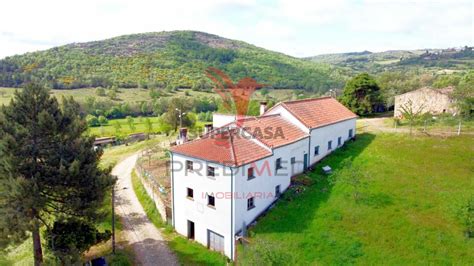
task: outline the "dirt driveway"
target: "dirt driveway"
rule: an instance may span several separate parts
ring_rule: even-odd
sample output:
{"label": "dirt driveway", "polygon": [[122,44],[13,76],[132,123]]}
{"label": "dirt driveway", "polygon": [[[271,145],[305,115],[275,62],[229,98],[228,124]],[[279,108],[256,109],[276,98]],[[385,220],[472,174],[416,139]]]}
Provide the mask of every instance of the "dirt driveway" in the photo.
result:
{"label": "dirt driveway", "polygon": [[116,187],[116,202],[115,209],[122,222],[122,226],[123,238],[128,242],[127,244],[132,248],[136,258],[136,262],[140,265],[179,265],[175,254],[171,252],[164,239],[161,233],[152,223],[147,217],[145,212],[133,191],[131,179],[131,174],[138,156],[135,154],[118,163],[113,169],[112,173],[118,177],[118,181]]}

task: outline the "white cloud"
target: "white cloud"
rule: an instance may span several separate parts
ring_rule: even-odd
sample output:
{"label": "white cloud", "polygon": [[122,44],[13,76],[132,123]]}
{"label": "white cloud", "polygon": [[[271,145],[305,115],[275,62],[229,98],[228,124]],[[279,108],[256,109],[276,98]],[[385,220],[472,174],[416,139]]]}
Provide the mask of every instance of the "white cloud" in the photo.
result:
{"label": "white cloud", "polygon": [[264,47],[299,56],[308,56],[317,53],[350,51],[357,50],[376,50],[473,45],[473,1],[377,1],[373,0],[359,1],[334,0],[328,1],[283,0],[262,2],[255,0],[203,0],[199,1],[97,0],[72,1],[50,0],[39,1],[31,0],[17,0],[2,2],[2,14],[0,18],[0,57],[51,47],[72,42],[80,42],[103,39],[124,34],[169,30],[198,30],[238,39]]}

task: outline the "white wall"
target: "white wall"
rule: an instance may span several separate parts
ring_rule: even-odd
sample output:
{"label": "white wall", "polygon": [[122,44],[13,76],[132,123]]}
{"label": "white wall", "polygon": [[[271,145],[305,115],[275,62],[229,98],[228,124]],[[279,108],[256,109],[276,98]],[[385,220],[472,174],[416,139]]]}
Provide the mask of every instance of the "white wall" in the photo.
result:
{"label": "white wall", "polygon": [[[274,149],[274,153],[272,156],[241,167],[237,168],[236,174],[234,178],[235,182],[235,190],[236,194],[234,206],[235,210],[235,225],[234,233],[240,232],[244,221],[247,226],[263,211],[275,200],[275,187],[280,184],[280,190],[282,193],[290,186],[291,177],[303,171],[303,162],[304,154],[308,149],[309,139],[307,138],[297,142]],[[254,199],[255,208],[247,211],[247,198],[254,195]],[[282,166],[287,169],[279,169],[275,175],[275,164],[277,158],[282,158]],[[255,178],[248,180],[247,171],[248,167],[254,167]],[[291,165],[291,157],[295,156],[296,162],[293,168]]]}
{"label": "white wall", "polygon": [[[315,163],[333,151],[338,148],[338,137],[342,137],[342,144],[349,139],[348,135],[351,128],[353,131],[353,138],[356,133],[356,118],[345,121],[314,129],[313,128],[311,132],[310,165]],[[319,145],[319,155],[315,156],[314,151],[315,147]],[[332,149],[328,151],[328,141],[332,140]]]}
{"label": "white wall", "polygon": [[[172,187],[174,204],[174,225],[177,232],[187,237],[187,219],[195,222],[195,240],[206,246],[208,241],[207,230],[211,230],[223,236],[225,244],[225,254],[230,258],[233,254],[233,246],[234,234],[240,231],[244,222],[247,226],[275,201],[275,188],[278,184],[282,193],[290,186],[291,177],[303,171],[303,162],[304,154],[308,152],[309,162],[308,166],[312,165],[337,148],[338,137],[342,138],[342,144],[348,140],[349,129],[353,129],[353,137],[356,133],[356,118],[311,130],[311,145],[308,137],[297,142],[273,149],[273,155],[245,166],[233,168],[233,177],[230,173],[231,168],[176,154],[173,154],[173,183]],[[202,169],[194,172],[186,173],[184,164],[187,159],[193,161],[195,168],[202,164]],[[206,192],[215,194],[215,209],[209,208],[207,204]],[[303,125],[283,108],[278,110],[285,117],[283,113],[287,113],[286,118],[290,121],[294,121],[297,126]],[[207,165],[215,167],[216,178],[212,179],[206,176]],[[247,211],[247,199],[250,195],[255,197],[255,208]],[[284,168],[277,171],[278,175],[275,175],[276,158],[282,158],[282,164]],[[247,167],[254,167],[255,178],[247,180]],[[189,200],[186,196],[186,187],[194,189],[194,200]],[[319,155],[314,157],[314,148],[316,144],[320,146]],[[333,141],[332,150],[328,151],[327,144],[329,140]],[[290,159],[294,156],[297,163],[292,168]],[[235,221],[231,230],[231,220]]]}
{"label": "white wall", "polygon": [[[176,154],[173,154],[173,179],[172,186],[174,205],[174,215],[173,219],[175,230],[182,235],[187,236],[187,220],[192,220],[195,224],[195,240],[207,247],[208,241],[207,229],[211,230],[223,236],[224,236],[225,254],[230,257],[231,255],[231,242],[233,239],[231,232],[231,199],[219,198],[222,193],[230,192],[231,186],[230,169],[221,165],[210,163],[200,160]],[[186,173],[185,168],[185,160],[190,160],[194,162],[195,170],[198,165],[202,165],[202,169]],[[215,193],[215,209],[207,206],[207,200],[206,193]],[[215,167],[215,178],[207,177],[207,165]],[[187,187],[194,189],[194,200],[187,199]]]}
{"label": "white wall", "polygon": [[295,125],[303,131],[307,133],[309,133],[309,129],[292,114],[285,108],[280,105],[278,105],[267,113],[269,115],[275,114],[279,114],[284,118],[291,122],[291,123]]}
{"label": "white wall", "polygon": [[220,114],[214,113],[213,116],[213,128],[219,128],[236,120],[236,116],[234,115]]}

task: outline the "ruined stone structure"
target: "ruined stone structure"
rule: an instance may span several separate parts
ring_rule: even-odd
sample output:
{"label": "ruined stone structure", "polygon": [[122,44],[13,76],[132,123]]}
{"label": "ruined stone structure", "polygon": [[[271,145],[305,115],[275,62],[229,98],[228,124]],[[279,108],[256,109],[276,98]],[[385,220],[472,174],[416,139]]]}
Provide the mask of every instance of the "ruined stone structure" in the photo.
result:
{"label": "ruined stone structure", "polygon": [[417,111],[421,109],[421,112],[424,113],[428,112],[434,114],[447,113],[456,114],[457,109],[454,103],[454,100],[451,95],[454,89],[453,87],[448,87],[441,89],[435,89],[427,87],[412,91],[396,96],[395,97],[394,117],[402,117],[402,106],[408,105],[411,99],[412,104],[412,108]]}

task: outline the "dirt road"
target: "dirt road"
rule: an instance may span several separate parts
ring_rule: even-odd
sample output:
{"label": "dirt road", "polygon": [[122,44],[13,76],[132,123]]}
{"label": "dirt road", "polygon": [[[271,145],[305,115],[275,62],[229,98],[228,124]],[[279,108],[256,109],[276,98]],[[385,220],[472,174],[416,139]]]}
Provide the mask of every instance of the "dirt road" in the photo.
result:
{"label": "dirt road", "polygon": [[118,163],[113,169],[112,174],[116,175],[118,179],[116,187],[116,198],[115,207],[117,214],[120,218],[123,226],[123,237],[127,242],[128,245],[132,248],[135,255],[136,261],[140,265],[178,265],[177,257],[172,253],[162,236],[161,232],[151,223],[136,196],[133,190],[131,179],[131,173],[135,165],[137,159],[137,155],[133,155]]}

